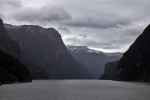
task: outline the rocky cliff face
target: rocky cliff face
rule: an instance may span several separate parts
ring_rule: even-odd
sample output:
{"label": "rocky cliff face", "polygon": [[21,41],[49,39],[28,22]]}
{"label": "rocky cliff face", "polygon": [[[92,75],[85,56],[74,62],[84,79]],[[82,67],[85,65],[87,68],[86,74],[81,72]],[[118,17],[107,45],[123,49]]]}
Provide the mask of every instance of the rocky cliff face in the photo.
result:
{"label": "rocky cliff face", "polygon": [[118,61],[113,61],[115,62],[109,62],[105,64],[105,68],[104,73],[100,78],[100,79],[109,80],[113,80],[117,78],[118,68],[117,70]]}
{"label": "rocky cliff face", "polygon": [[89,70],[92,77],[92,78],[97,79],[104,73],[104,67],[107,62],[110,62],[118,60],[122,57],[122,53],[106,53],[99,51],[91,49],[87,48],[89,47],[83,46],[66,46],[68,50],[75,59],[81,63],[83,63],[88,69]]}
{"label": "rocky cliff face", "polygon": [[59,33],[54,29],[52,28],[43,28],[39,26],[30,25],[16,26],[6,24],[5,26],[8,32],[10,37],[19,43],[21,48],[20,52],[21,52],[21,59],[25,61],[32,63],[30,64],[38,65],[45,69],[51,79],[75,79],[86,78],[90,78],[90,75],[88,71],[83,65],[79,63],[68,53]]}
{"label": "rocky cliff face", "polygon": [[12,55],[14,55],[18,56],[19,54],[19,47],[17,43],[13,40],[8,37],[10,36],[8,36],[3,24],[3,22],[0,18],[0,83],[6,83],[18,81],[20,82],[24,82],[31,81],[31,77],[29,72],[24,65],[20,63],[21,62]]}
{"label": "rocky cliff face", "polygon": [[121,59],[118,64],[119,76],[119,77],[121,80],[130,81],[150,81],[150,39],[149,41],[150,37],[150,24],[144,31],[136,40],[125,53]]}

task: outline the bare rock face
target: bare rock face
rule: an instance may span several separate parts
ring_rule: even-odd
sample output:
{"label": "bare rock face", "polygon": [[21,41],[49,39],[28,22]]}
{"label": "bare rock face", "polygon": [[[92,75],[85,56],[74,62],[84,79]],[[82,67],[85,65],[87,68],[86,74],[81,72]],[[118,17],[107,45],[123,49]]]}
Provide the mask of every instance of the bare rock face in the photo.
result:
{"label": "bare rock face", "polygon": [[[21,49],[20,50],[21,57],[19,58],[23,61],[29,62],[28,66],[29,65],[31,64],[39,66],[39,67],[44,69],[48,75],[50,79],[84,79],[91,78],[91,77],[88,70],[87,70],[85,66],[75,60],[68,52],[62,40],[61,36],[58,32],[58,31],[52,28],[44,28],[39,26],[31,25],[15,26],[6,24],[5,26],[7,30],[10,37],[19,43]],[[33,68],[28,67],[28,69],[30,69],[31,70]]]}
{"label": "bare rock face", "polygon": [[118,64],[118,73],[119,73],[118,75],[119,79],[127,81],[150,81],[150,24],[143,32],[135,41],[125,53],[121,59]]}

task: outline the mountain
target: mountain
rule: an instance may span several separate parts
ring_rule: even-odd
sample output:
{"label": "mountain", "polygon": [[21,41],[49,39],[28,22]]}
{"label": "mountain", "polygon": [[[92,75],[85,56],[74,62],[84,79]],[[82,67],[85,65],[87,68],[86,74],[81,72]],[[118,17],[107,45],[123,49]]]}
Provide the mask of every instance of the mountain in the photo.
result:
{"label": "mountain", "polygon": [[0,83],[9,83],[17,81],[20,82],[24,82],[31,81],[31,77],[29,72],[26,67],[22,64],[21,64],[19,60],[14,57],[13,55],[19,56],[19,47],[17,43],[8,36],[6,31],[4,27],[4,25],[2,19],[0,19]]}
{"label": "mountain", "polygon": [[113,80],[117,78],[117,76],[118,68],[117,70],[118,61],[113,61],[115,62],[109,62],[105,64],[105,68],[104,73],[100,78],[100,79],[109,80]]}
{"label": "mountain", "polygon": [[0,19],[0,49],[10,54],[15,56],[19,56],[20,51],[19,50],[19,44],[10,38],[7,33],[3,23],[2,19]]}
{"label": "mountain", "polygon": [[18,81],[19,82],[30,82],[32,80],[29,72],[25,66],[21,63],[20,62],[19,60],[12,56],[6,53],[1,50],[0,51],[0,83],[10,83]]}
{"label": "mountain", "polygon": [[118,64],[119,78],[119,79],[127,81],[150,81],[150,39],[149,41],[150,37],[150,25],[148,25],[146,29],[143,32],[135,41],[130,47],[124,54],[122,58],[120,60]]}
{"label": "mountain", "polygon": [[[46,71],[41,67],[40,66],[40,65],[30,63],[30,62],[20,58],[22,57],[21,54],[20,50],[22,50],[22,48],[18,42],[14,41],[14,39],[12,40],[13,39],[9,37],[11,36],[7,36],[9,35],[8,32],[8,30],[5,30],[5,28],[3,24],[1,24],[1,26],[3,30],[0,31],[3,32],[7,33],[7,34],[0,34],[0,40],[4,40],[6,41],[1,41],[0,44],[0,48],[4,51],[14,56],[20,60],[22,64],[23,64],[27,67],[31,74],[33,80],[34,79],[49,79],[49,77]],[[40,71],[40,76],[38,76],[39,72],[37,71]],[[21,30],[20,33],[21,35]],[[6,45],[3,45],[4,44]]]}
{"label": "mountain", "polygon": [[22,57],[18,58],[18,60],[19,58],[21,62],[27,67],[31,74],[32,78],[32,79],[36,80],[41,79],[49,79],[49,76],[45,69],[41,66],[37,64],[34,64],[26,60],[22,59],[20,58]]}
{"label": "mountain", "polygon": [[[24,62],[28,62],[28,65],[32,64],[34,65],[38,65],[39,68],[43,68],[49,76],[50,79],[82,79],[91,78],[89,73],[86,67],[80,63],[75,60],[68,52],[62,40],[61,36],[58,32],[58,31],[52,28],[45,28],[35,25],[29,25],[15,26],[7,24],[5,24],[5,28],[6,28],[10,37],[19,43],[21,55],[20,59]],[[41,70],[37,71],[36,69],[34,72],[31,72],[32,71],[29,65],[28,69],[30,69],[30,71],[33,75],[36,72],[37,75],[41,75]]]}
{"label": "mountain", "polygon": [[68,45],[66,46],[71,55],[78,61],[86,66],[90,72],[90,73],[92,76],[92,78],[97,79],[104,73],[104,67],[107,62],[119,60],[122,56],[122,53],[106,53],[99,51],[91,49],[90,49],[86,46],[70,46]]}

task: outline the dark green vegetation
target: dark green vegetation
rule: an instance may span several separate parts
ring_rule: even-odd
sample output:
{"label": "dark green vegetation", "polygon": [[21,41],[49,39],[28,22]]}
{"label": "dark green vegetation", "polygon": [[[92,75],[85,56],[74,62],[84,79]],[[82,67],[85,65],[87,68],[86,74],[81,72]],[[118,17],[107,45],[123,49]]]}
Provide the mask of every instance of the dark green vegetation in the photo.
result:
{"label": "dark green vegetation", "polygon": [[[29,72],[26,67],[22,64],[20,62],[18,59],[15,58],[18,56],[19,56],[19,45],[13,40],[8,37],[10,36],[7,36],[7,33],[4,27],[3,21],[0,18],[0,83],[5,83],[22,82],[27,82],[31,81],[31,77]],[[15,55],[16,57],[14,57]]]}

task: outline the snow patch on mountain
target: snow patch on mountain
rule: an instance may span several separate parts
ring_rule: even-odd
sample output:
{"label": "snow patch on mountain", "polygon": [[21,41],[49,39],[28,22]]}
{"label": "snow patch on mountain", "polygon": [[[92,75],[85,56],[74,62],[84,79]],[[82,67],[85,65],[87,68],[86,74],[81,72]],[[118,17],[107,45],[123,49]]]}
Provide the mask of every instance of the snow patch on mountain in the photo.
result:
{"label": "snow patch on mountain", "polygon": [[122,53],[118,52],[112,53],[107,53],[96,50],[88,48],[87,46],[78,46],[66,45],[66,46],[68,50],[73,52],[74,53],[92,53],[101,54],[99,53],[104,54],[107,56],[122,56]]}
{"label": "snow patch on mountain", "polygon": [[86,46],[76,46],[66,45],[67,49],[75,53],[103,53],[101,51],[97,51],[97,50],[90,49]]}

